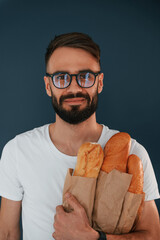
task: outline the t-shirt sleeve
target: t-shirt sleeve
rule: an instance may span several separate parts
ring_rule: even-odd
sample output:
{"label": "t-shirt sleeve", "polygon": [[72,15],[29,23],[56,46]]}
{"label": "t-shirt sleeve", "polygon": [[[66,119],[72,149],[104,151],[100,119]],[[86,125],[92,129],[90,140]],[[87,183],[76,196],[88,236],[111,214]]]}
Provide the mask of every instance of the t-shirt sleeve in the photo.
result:
{"label": "t-shirt sleeve", "polygon": [[23,196],[23,188],[19,180],[18,174],[18,170],[16,154],[16,148],[15,139],[13,139],[6,144],[2,152],[2,154],[0,162],[0,196],[4,197],[8,199],[18,201],[22,200]]}
{"label": "t-shirt sleeve", "polygon": [[143,165],[144,175],[144,185],[143,190],[145,194],[145,199],[146,201],[153,200],[160,198],[160,196],[157,182],[156,178],[151,161],[148,153],[144,147],[140,144],[134,140],[133,139],[130,154],[136,154],[141,160]]}

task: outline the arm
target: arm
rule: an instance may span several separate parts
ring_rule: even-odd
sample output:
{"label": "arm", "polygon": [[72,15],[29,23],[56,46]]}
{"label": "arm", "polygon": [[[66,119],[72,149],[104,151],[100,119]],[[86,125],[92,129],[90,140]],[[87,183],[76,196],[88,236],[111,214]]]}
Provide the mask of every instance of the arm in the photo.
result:
{"label": "arm", "polygon": [[[73,195],[71,195],[65,200],[72,206],[74,210],[73,212],[69,213],[64,212],[62,205],[56,207],[56,212],[54,226],[55,231],[52,236],[57,240],[70,240],[68,239],[77,240],[84,240],[82,239],[91,240],[96,240],[99,238],[99,234],[94,229],[89,226],[89,222],[85,211],[83,207],[79,203]],[[106,234],[108,240],[160,240],[160,228],[158,211],[154,201],[150,201],[144,202],[144,206],[141,217],[139,221],[136,226],[135,232],[119,235],[114,235]]]}
{"label": "arm", "polygon": [[21,205],[21,201],[15,201],[9,200],[5,198],[2,198],[1,200],[0,219],[0,240],[19,240],[20,238],[20,221]]}
{"label": "arm", "polygon": [[146,201],[144,202],[144,206],[141,217],[139,221],[136,226],[136,228],[134,232],[128,234],[118,235],[111,235],[107,234],[107,240],[159,240],[160,238],[160,229],[159,216],[157,208],[155,203],[153,199],[152,201]]}

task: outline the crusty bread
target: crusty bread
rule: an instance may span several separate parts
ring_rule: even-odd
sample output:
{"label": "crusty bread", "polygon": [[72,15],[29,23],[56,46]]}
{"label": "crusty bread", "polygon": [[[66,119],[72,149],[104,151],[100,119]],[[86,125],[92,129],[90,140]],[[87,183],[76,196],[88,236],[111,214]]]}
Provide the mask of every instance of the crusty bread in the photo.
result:
{"label": "crusty bread", "polygon": [[102,147],[99,144],[87,142],[87,143],[82,144],[80,148],[79,149],[77,157],[77,162],[74,173],[73,175],[75,176],[88,177],[97,178],[103,161],[104,155]]}
{"label": "crusty bread", "polygon": [[124,132],[120,132],[112,136],[106,144],[104,150],[104,160],[101,169],[102,170],[108,173],[114,169],[116,169],[122,172],[126,172],[127,161],[130,149],[131,143],[131,138],[129,134]]}
{"label": "crusty bread", "polygon": [[140,158],[136,155],[133,154],[128,157],[127,168],[127,173],[134,175],[132,177],[132,178],[130,186],[128,190],[130,192],[138,194],[142,194],[143,192],[143,166]]}
{"label": "crusty bread", "polygon": [[128,192],[134,193],[137,194],[143,194],[143,198],[137,213],[137,215],[136,222],[140,218],[142,213],[144,200],[145,199],[145,195],[143,191],[144,176],[143,167],[141,160],[137,155],[133,154],[128,157],[127,168],[127,173],[134,175],[132,177],[132,178]]}

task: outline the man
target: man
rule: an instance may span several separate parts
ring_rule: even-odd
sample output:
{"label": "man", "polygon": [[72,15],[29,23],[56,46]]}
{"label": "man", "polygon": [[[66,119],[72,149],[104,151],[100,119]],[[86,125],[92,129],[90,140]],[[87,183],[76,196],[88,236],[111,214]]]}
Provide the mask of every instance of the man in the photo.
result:
{"label": "man", "polygon": [[80,33],[71,33],[58,36],[50,43],[46,53],[46,75],[44,79],[47,94],[51,97],[53,106],[56,113],[56,122],[52,123],[19,135],[6,144],[3,151],[0,166],[0,193],[2,197],[0,217],[0,240],[18,240],[20,235],[19,221],[22,208],[23,240],[45,240],[54,239],[58,240],[107,239],[111,240],[126,239],[143,239],[147,240],[151,239],[158,240],[160,237],[159,218],[154,199],[159,198],[159,194],[157,184],[151,163],[148,155],[145,149],[133,139],[130,154],[133,153],[140,157],[142,161],[144,169],[144,191],[146,195],[145,200],[144,207],[141,218],[136,227],[135,232],[123,235],[112,235],[99,233],[90,227],[86,213],[75,197],[69,193],[66,194],[66,201],[73,207],[74,211],[70,213],[65,213],[62,204],[62,194],[65,178],[68,168],[74,168],[76,164],[76,157],[78,150],[82,143],[87,142],[98,142],[103,147],[112,135],[118,132],[96,122],[96,116],[95,112],[97,107],[98,95],[102,92],[103,86],[103,74],[100,70],[100,51],[98,46],[88,35]]}

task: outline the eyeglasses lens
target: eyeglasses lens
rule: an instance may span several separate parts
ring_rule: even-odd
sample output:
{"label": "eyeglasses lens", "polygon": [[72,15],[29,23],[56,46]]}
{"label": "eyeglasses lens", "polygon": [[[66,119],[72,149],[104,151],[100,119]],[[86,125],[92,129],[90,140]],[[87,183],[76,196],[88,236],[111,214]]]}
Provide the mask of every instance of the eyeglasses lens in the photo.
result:
{"label": "eyeglasses lens", "polygon": [[88,72],[86,73],[80,73],[78,76],[78,82],[80,86],[85,88],[90,87],[94,84],[94,80],[95,78],[94,74]]}
{"label": "eyeglasses lens", "polygon": [[53,77],[53,80],[56,87],[61,88],[66,88],[70,83],[70,76],[67,74],[65,74],[61,73],[63,74],[58,74]]}

